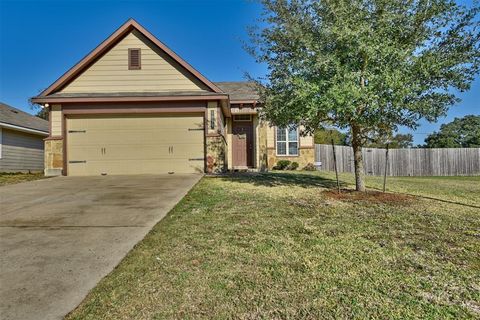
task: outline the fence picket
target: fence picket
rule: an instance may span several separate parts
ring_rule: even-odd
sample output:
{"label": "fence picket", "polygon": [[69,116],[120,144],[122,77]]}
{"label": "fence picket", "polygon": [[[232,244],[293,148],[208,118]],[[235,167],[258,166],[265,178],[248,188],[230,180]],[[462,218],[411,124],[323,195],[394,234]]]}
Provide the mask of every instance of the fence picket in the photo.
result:
{"label": "fence picket", "polygon": [[[412,148],[410,149],[390,149],[389,154],[389,161],[387,169],[387,175],[392,176],[445,176],[468,175],[480,175],[480,148]],[[362,152],[364,160],[365,175],[383,175],[385,168],[385,157],[386,149],[378,148],[363,148]],[[353,151],[351,147],[345,146],[335,146],[336,151],[338,172],[354,172],[353,159]],[[322,163],[319,170],[334,171],[334,165],[331,145],[315,144],[315,161]]]}

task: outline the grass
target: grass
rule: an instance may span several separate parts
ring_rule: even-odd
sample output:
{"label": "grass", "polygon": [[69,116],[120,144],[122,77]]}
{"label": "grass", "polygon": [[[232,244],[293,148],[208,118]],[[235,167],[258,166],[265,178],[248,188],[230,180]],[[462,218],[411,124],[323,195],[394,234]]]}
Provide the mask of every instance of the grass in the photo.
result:
{"label": "grass", "polygon": [[[336,186],[329,173],[269,173],[258,175],[239,175],[202,179],[190,192],[127,256],[112,273],[102,280],[83,302],[67,319],[324,319],[352,318],[401,319],[480,318],[480,211],[472,205],[480,203],[480,185],[477,178],[392,178],[390,186],[397,190],[437,197],[451,202],[443,202],[423,197],[404,197],[397,201],[372,201],[368,198],[337,199],[325,190]],[[344,176],[343,188],[350,188],[350,177]],[[380,180],[369,179],[368,185],[376,187]],[[468,205],[459,205],[457,201],[466,201]]]}
{"label": "grass", "polygon": [[29,181],[37,180],[45,178],[44,174],[42,173],[8,173],[0,172],[0,186],[19,183]]}

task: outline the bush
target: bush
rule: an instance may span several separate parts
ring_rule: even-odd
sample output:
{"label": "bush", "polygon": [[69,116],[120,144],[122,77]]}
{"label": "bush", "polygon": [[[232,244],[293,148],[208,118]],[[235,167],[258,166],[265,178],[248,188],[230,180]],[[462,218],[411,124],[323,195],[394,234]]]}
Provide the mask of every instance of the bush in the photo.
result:
{"label": "bush", "polygon": [[279,160],[275,166],[272,168],[275,170],[284,170],[288,168],[291,163],[291,161],[287,160]]}
{"label": "bush", "polygon": [[312,163],[308,163],[303,169],[305,171],[315,171],[316,169],[316,168]]}
{"label": "bush", "polygon": [[296,170],[299,166],[298,162],[292,162],[287,168],[287,170]]}

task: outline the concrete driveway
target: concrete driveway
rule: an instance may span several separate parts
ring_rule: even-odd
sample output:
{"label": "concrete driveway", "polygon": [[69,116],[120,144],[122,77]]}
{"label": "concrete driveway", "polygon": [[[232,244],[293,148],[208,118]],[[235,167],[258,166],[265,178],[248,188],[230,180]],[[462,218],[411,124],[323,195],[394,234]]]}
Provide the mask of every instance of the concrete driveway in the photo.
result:
{"label": "concrete driveway", "polygon": [[200,179],[201,175],[174,175],[117,176],[75,177],[61,177],[0,187],[0,319],[59,319],[77,306],[94,286],[115,267],[133,246],[145,236],[148,232],[190,189]]}

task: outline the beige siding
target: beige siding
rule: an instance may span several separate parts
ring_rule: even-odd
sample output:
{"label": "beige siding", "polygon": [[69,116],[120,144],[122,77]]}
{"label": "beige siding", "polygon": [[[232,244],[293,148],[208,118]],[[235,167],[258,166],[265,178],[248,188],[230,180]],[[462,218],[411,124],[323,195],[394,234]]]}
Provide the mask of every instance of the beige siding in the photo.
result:
{"label": "beige siding", "polygon": [[67,129],[75,132],[68,133],[67,145],[68,175],[128,174],[149,174],[175,172],[180,173],[187,173],[204,172],[204,144],[203,115],[193,115],[163,116],[139,115],[117,116],[113,115],[103,116],[82,116],[67,118]]}
{"label": "beige siding", "polygon": [[274,127],[270,126],[268,126],[267,129],[267,148],[275,148],[275,136],[274,138],[275,131]]}
{"label": "beige siding", "polygon": [[5,129],[0,129],[2,133],[0,135],[2,140],[0,145],[2,149],[0,163],[0,172],[37,171],[42,171],[44,162],[43,156],[44,152],[44,147],[43,136],[36,135]]}
{"label": "beige siding", "polygon": [[54,136],[62,136],[62,116],[61,105],[52,105],[50,113],[51,131],[51,135]]}
{"label": "beige siding", "polygon": [[[84,72],[61,91],[66,93],[135,92],[157,92],[180,91],[208,91],[207,87],[199,81],[193,77],[185,70],[138,32],[134,31],[130,33],[115,46],[92,65]],[[141,70],[128,70],[128,48],[141,48]]]}
{"label": "beige siding", "polygon": [[312,147],[313,149],[314,145],[313,141],[313,137],[312,135],[309,135],[305,136],[300,136],[300,146],[303,147]]}

